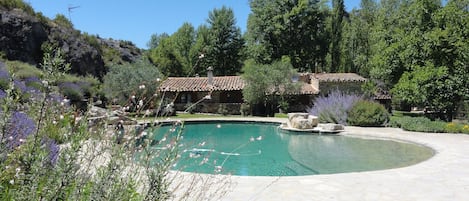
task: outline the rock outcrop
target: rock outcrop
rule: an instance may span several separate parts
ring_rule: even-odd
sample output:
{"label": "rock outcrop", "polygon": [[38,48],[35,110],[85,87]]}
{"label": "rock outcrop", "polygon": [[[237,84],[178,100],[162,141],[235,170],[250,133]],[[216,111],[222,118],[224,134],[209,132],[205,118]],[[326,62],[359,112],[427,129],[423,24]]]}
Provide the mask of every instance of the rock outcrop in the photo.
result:
{"label": "rock outcrop", "polygon": [[[36,65],[40,64],[43,56],[41,46],[47,42],[58,45],[63,51],[66,61],[71,64],[71,73],[82,75],[94,75],[95,77],[102,78],[106,72],[109,64],[105,64],[106,60],[103,51],[112,52],[112,56],[117,57],[119,61],[113,63],[128,62],[133,62],[141,56],[141,51],[131,43],[124,41],[107,39],[103,39],[93,36],[86,36],[79,31],[72,28],[61,26],[39,14],[32,15],[19,9],[7,9],[0,6],[0,50],[8,60],[17,60]],[[89,37],[93,37],[98,42],[94,43],[90,42]]]}
{"label": "rock outcrop", "polygon": [[18,9],[14,9],[10,11],[4,10],[0,6],[0,51],[2,51],[9,60],[18,60],[32,64],[40,63],[43,55],[41,48],[41,45],[48,40],[48,35],[47,30],[41,22],[35,17],[30,15],[23,11]]}

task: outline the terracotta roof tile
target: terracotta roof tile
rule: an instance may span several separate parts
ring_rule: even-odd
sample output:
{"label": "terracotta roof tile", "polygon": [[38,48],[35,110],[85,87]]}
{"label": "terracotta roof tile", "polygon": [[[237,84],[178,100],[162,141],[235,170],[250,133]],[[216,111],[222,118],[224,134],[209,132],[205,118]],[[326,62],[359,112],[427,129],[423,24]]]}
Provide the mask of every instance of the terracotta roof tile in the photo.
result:
{"label": "terracotta roof tile", "polygon": [[242,90],[244,87],[244,82],[240,76],[224,76],[222,77],[213,77],[213,85],[208,85],[208,77],[169,77],[160,85],[159,90],[162,91],[169,91],[173,92],[186,91],[225,91]]}
{"label": "terracotta roof tile", "polygon": [[315,74],[311,74],[312,78],[316,78],[317,79],[321,82],[363,82],[367,80],[367,79],[357,74],[353,73],[317,73]]}
{"label": "terracotta roof tile", "polygon": [[[159,89],[160,91],[173,92],[191,91],[195,92],[200,91],[232,91],[241,90],[244,88],[245,84],[241,77],[242,76],[224,76],[220,77],[213,77],[213,86],[208,85],[208,77],[169,77],[160,85]],[[319,90],[315,88],[310,84],[302,82],[301,90],[298,94],[318,94]]]}

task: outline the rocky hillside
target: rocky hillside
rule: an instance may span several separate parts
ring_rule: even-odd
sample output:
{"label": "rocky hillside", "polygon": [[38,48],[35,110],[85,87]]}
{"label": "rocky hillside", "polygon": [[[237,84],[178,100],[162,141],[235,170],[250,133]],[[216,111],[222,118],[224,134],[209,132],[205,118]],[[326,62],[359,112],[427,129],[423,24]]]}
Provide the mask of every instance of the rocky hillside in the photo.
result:
{"label": "rocky hillside", "polygon": [[80,31],[74,29],[71,23],[67,25],[67,21],[64,17],[61,22],[56,19],[52,20],[45,17],[40,13],[35,13],[30,9],[8,7],[0,4],[0,55],[9,60],[18,60],[29,63],[37,66],[41,61],[43,54],[41,46],[46,43],[54,44],[63,49],[67,62],[71,63],[71,73],[82,75],[90,74],[100,78],[105,74],[108,66],[114,63],[132,62],[141,56],[141,50],[130,42],[108,39],[103,39],[99,37],[81,33]]}

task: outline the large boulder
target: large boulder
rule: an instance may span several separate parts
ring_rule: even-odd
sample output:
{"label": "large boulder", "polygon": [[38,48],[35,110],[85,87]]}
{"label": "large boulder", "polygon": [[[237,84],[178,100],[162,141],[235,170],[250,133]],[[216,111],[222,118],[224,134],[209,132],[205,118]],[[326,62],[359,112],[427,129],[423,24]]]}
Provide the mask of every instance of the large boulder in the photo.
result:
{"label": "large boulder", "polygon": [[288,113],[288,120],[287,124],[290,128],[299,129],[311,129],[317,126],[318,124],[318,117],[310,115],[307,113]]}
{"label": "large boulder", "polygon": [[48,33],[42,22],[36,18],[19,9],[8,10],[0,8],[0,51],[2,51],[9,60],[18,60],[32,64],[37,64],[41,62],[43,54],[41,48],[42,44],[48,40]]}

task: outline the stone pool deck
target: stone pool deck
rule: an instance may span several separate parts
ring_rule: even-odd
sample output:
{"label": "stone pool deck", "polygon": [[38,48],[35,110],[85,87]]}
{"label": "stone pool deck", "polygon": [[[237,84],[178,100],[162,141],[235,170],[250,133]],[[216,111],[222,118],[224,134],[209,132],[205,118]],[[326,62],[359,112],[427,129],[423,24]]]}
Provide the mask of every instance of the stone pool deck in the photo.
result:
{"label": "stone pool deck", "polygon": [[[435,150],[435,155],[428,160],[412,166],[401,168],[376,171],[306,176],[280,177],[259,177],[231,176],[232,185],[223,199],[232,201],[267,200],[271,201],[308,200],[315,200],[326,201],[330,200],[389,201],[447,201],[460,201],[469,200],[469,135],[457,134],[433,134],[425,133],[409,132],[394,128],[370,128],[346,127],[344,135],[392,139],[408,141],[425,145]],[[249,118],[244,120],[282,122],[284,119],[274,118]],[[231,118],[223,118],[224,120],[234,120]],[[216,120],[223,120],[218,117]],[[239,120],[245,118],[235,118]]]}

